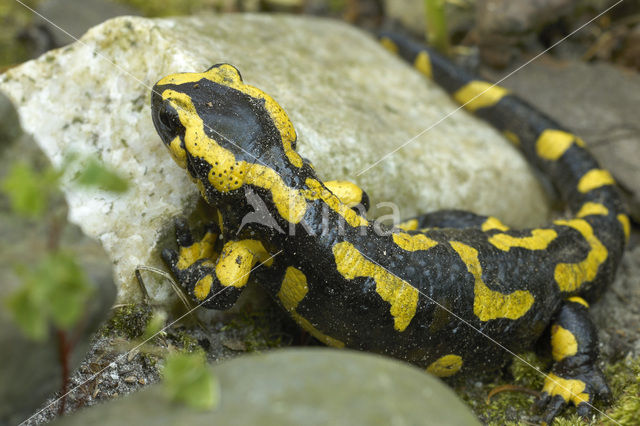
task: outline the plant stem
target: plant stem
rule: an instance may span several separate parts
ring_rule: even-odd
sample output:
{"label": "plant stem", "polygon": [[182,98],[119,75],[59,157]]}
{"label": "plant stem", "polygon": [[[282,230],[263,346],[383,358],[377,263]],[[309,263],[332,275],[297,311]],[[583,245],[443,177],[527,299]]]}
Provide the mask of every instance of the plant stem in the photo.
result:
{"label": "plant stem", "polygon": [[445,11],[445,0],[424,0],[426,19],[426,34],[428,43],[445,55],[449,53],[449,41]]}
{"label": "plant stem", "polygon": [[66,396],[69,383],[69,367],[70,359],[71,345],[67,338],[65,331],[61,330],[57,331],[60,364],[62,369],[62,387],[61,391],[62,393],[58,414],[60,417],[64,414],[66,403]]}

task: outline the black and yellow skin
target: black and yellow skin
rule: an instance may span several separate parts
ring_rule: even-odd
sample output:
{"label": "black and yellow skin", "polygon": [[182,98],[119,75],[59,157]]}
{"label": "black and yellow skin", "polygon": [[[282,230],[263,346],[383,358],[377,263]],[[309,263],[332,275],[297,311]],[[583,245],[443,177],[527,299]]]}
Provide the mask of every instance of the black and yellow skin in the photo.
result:
{"label": "black and yellow skin", "polygon": [[[552,178],[575,216],[538,229],[512,230],[496,219],[459,211],[442,211],[411,219],[386,233],[376,232],[363,213],[368,200],[363,190],[348,182],[322,182],[309,162],[296,153],[296,133],[285,112],[267,94],[245,83],[232,65],[218,64],[203,73],[172,74],[157,82],[152,91],[152,115],[156,129],[178,165],[186,169],[207,202],[218,209],[217,219],[197,242],[184,221],[177,221],[178,251],[167,249],[162,255],[176,277],[194,298],[209,308],[226,309],[234,304],[250,276],[264,286],[301,326],[327,345],[375,352],[404,359],[442,377],[502,366],[508,354],[486,336],[515,352],[528,348],[551,326],[555,362],[540,405],[548,422],[571,401],[586,415],[595,396],[606,397],[609,389],[596,365],[596,336],[587,314],[587,304],[612,281],[629,232],[629,223],[610,175],[599,167],[580,140],[509,94],[475,111],[515,138],[529,160]],[[431,56],[432,75],[453,93],[472,81],[461,71]],[[420,51],[403,40],[385,37],[384,42],[413,62]],[[269,216],[247,222],[246,217],[257,214],[256,199]]]}

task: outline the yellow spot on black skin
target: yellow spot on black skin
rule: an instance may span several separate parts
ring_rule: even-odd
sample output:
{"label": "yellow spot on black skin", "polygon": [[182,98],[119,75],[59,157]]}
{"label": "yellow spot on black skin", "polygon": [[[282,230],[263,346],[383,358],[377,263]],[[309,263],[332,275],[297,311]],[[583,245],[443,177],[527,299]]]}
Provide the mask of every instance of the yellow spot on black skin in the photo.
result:
{"label": "yellow spot on black skin", "polygon": [[536,152],[539,157],[547,160],[556,161],[574,144],[581,147],[585,146],[584,141],[580,138],[570,133],[564,131],[553,129],[544,130],[536,141]]}
{"label": "yellow spot on black skin", "polygon": [[504,137],[508,140],[514,145],[516,146],[520,146],[521,144],[520,139],[517,134],[508,130],[504,130],[503,133]]}
{"label": "yellow spot on black skin", "polygon": [[576,355],[578,350],[578,344],[574,335],[568,330],[556,324],[551,327],[551,336],[552,356],[555,361],[560,361],[567,357]]}
{"label": "yellow spot on black skin", "polygon": [[394,329],[402,333],[408,326],[416,313],[419,291],[406,281],[399,278],[380,266],[368,260],[349,242],[342,242],[333,246],[332,250],[338,270],[342,276],[349,280],[359,277],[371,277],[376,283],[376,291],[384,301],[390,304],[390,313],[394,319]]}
{"label": "yellow spot on black skin", "polygon": [[592,215],[601,215],[605,216],[609,214],[607,207],[599,203],[589,202],[584,203],[576,216],[579,218],[581,218]]}
{"label": "yellow spot on black skin", "polygon": [[296,268],[292,267],[288,267],[280,289],[277,295],[283,306],[297,323],[320,341],[332,347],[342,348],[345,346],[344,342],[333,338],[322,333],[296,311],[298,305],[304,298],[308,292],[307,279],[303,272]]}
{"label": "yellow spot on black skin", "polygon": [[[220,192],[230,192],[248,184],[268,190],[279,213],[284,219],[292,223],[299,223],[307,209],[307,204],[299,191],[287,186],[276,171],[264,165],[241,161],[237,161],[233,153],[219,145],[217,141],[208,137],[204,129],[204,124],[197,112],[191,100],[186,94],[169,89],[162,92],[163,99],[169,100],[178,113],[180,120],[186,131],[184,136],[186,149],[192,156],[205,159],[212,167],[209,173],[208,181],[214,189]],[[207,195],[202,191],[203,196]]]}
{"label": "yellow spot on black skin", "polygon": [[287,267],[281,288],[278,293],[277,296],[285,308],[289,311],[294,310],[304,298],[308,292],[307,279],[303,272],[294,267]]}
{"label": "yellow spot on black skin", "polygon": [[179,136],[177,136],[169,143],[169,152],[171,156],[178,165],[182,168],[186,168],[186,160],[187,154],[185,150],[181,146],[181,141]]}
{"label": "yellow spot on black skin", "polygon": [[439,377],[449,377],[459,372],[463,364],[463,360],[461,356],[453,354],[449,354],[441,357],[429,365],[426,371]]}
{"label": "yellow spot on black skin", "polygon": [[430,79],[433,79],[433,74],[432,67],[429,55],[427,51],[421,51],[416,57],[414,63],[414,67],[418,70],[424,75]]}
{"label": "yellow spot on black skin", "polygon": [[576,296],[572,296],[574,297],[570,297],[566,300],[573,302],[581,304],[587,308],[589,308],[589,304],[583,298]]}
{"label": "yellow spot on black skin", "polygon": [[491,290],[482,280],[482,269],[478,257],[478,251],[468,245],[454,241],[450,241],[451,246],[458,254],[467,267],[468,271],[473,275],[475,280],[474,293],[474,314],[482,321],[487,321],[500,318],[517,319],[526,314],[533,304],[534,298],[529,291],[519,290],[507,295],[503,294],[498,291]]}
{"label": "yellow spot on black skin", "polygon": [[256,240],[242,240],[240,241],[229,241],[224,246],[215,268],[216,276],[222,286],[227,287],[231,286],[236,287],[243,287],[248,281],[250,271],[257,262],[263,262],[267,266],[272,266],[273,260],[265,249],[260,241]]}
{"label": "yellow spot on black skin", "polygon": [[586,385],[584,381],[572,379],[564,379],[552,373],[550,373],[545,379],[545,383],[542,391],[552,396],[560,395],[566,403],[571,402],[576,406],[581,403],[589,402],[589,394],[584,392]]}
{"label": "yellow spot on black skin", "polygon": [[496,234],[488,238],[488,242],[503,251],[508,251],[514,247],[519,247],[531,250],[545,250],[548,246],[557,236],[557,232],[551,229],[533,229],[531,232],[532,235],[527,237],[516,237],[506,234]]}
{"label": "yellow spot on black skin", "polygon": [[468,110],[473,112],[479,109],[495,105],[505,96],[509,94],[508,90],[502,87],[483,81],[475,80],[465,85],[453,94],[454,99],[462,105]]}
{"label": "yellow spot on black skin", "polygon": [[611,175],[607,170],[601,169],[593,169],[589,171],[579,180],[578,187],[579,192],[586,193],[592,190],[599,188],[603,186],[614,185],[615,181]]}
{"label": "yellow spot on black skin", "polygon": [[409,251],[427,250],[437,245],[437,242],[427,237],[426,235],[422,234],[411,235],[403,232],[395,233],[392,236],[394,243],[404,250]]}
{"label": "yellow spot on black skin", "polygon": [[218,235],[209,232],[204,235],[201,241],[195,243],[188,247],[180,247],[179,254],[177,265],[176,265],[178,269],[182,270],[186,269],[200,259],[212,259],[218,257],[214,250],[214,245]]}
{"label": "yellow spot on black skin", "polygon": [[411,219],[397,225],[396,227],[403,230],[407,231],[412,230],[417,230],[418,226],[418,220],[416,219]]}
{"label": "yellow spot on black skin", "polygon": [[398,46],[390,39],[386,37],[381,37],[380,42],[384,48],[393,53],[396,54],[398,53]]}
{"label": "yellow spot on black skin", "polygon": [[481,226],[481,230],[483,231],[496,230],[505,231],[509,230],[509,227],[505,225],[498,219],[494,217],[488,217]]}
{"label": "yellow spot on black skin", "polygon": [[560,225],[568,226],[580,232],[590,246],[590,249],[585,259],[576,263],[560,263],[555,267],[554,277],[559,289],[564,292],[570,292],[579,289],[584,283],[589,282],[595,279],[600,265],[606,261],[608,253],[606,248],[594,234],[591,225],[583,219],[576,219],[572,220],[560,220],[553,223]]}
{"label": "yellow spot on black skin", "polygon": [[339,198],[339,200],[349,207],[353,207],[362,203],[363,196],[364,192],[360,187],[353,183],[348,181],[327,181],[323,183],[331,192]]}
{"label": "yellow spot on black skin", "polygon": [[340,199],[321,184],[317,179],[307,178],[305,182],[309,189],[303,192],[304,197],[308,200],[315,200],[320,199],[330,208],[344,218],[347,223],[352,227],[367,226],[368,222],[366,219],[359,215],[346,204],[343,203]]}
{"label": "yellow spot on black skin", "polygon": [[200,279],[196,284],[193,291],[195,297],[200,301],[204,300],[209,294],[212,286],[213,281],[213,277],[211,275],[207,275]]}
{"label": "yellow spot on black skin", "polygon": [[630,221],[628,216],[624,214],[618,214],[617,217],[618,220],[621,224],[625,237],[625,241],[628,242],[630,234],[630,227],[631,229]]}

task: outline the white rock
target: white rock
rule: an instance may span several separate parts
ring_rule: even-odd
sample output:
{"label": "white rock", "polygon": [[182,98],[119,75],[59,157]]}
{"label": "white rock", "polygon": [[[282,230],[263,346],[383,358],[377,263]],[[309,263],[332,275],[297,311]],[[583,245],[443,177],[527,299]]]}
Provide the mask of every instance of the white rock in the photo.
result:
{"label": "white rock", "polygon": [[[444,93],[382,48],[366,33],[334,21],[288,16],[250,15],[207,16],[159,20],[125,17],[112,20],[90,30],[80,41],[15,68],[0,76],[0,90],[6,91],[18,106],[24,128],[31,133],[54,163],[59,165],[65,152],[92,153],[121,172],[132,183],[130,192],[120,196],[69,188],[66,193],[70,206],[70,219],[81,226],[86,233],[99,239],[113,260],[121,302],[140,294],[132,272],[137,264],[161,266],[156,242],[174,216],[193,209],[198,194],[181,169],[173,163],[153,128],[149,111],[150,87],[165,74],[181,71],[202,71],[217,62],[230,62],[240,69],[246,82],[267,91],[285,108],[298,130],[300,154],[312,160],[323,179],[351,179],[368,191],[373,203],[395,201],[403,217],[443,208],[455,207],[498,216],[511,225],[531,225],[543,221],[548,212],[542,191],[522,157],[492,129],[460,110],[362,175],[358,173],[458,108]],[[162,300],[170,293],[167,283],[158,278],[154,295]],[[146,283],[154,287],[151,276]]]}

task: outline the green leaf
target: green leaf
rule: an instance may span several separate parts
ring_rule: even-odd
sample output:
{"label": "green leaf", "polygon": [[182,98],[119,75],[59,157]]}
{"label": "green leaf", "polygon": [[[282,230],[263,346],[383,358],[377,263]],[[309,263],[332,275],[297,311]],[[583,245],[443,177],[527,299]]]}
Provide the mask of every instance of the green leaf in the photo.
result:
{"label": "green leaf", "polygon": [[145,341],[154,337],[160,333],[165,325],[167,317],[167,312],[161,311],[154,312],[146,325],[144,332],[141,339]]}
{"label": "green leaf", "polygon": [[94,158],[90,158],[88,162],[80,172],[77,178],[76,182],[82,186],[93,187],[106,191],[120,193],[127,191],[129,184],[127,180],[123,178],[117,173],[104,165]]}
{"label": "green leaf", "polygon": [[22,215],[35,218],[40,217],[47,207],[47,202],[58,176],[50,170],[39,172],[25,162],[19,162],[14,164],[0,184],[0,188],[8,197],[15,212]]}
{"label": "green leaf", "polygon": [[9,312],[23,333],[28,337],[34,340],[41,341],[46,337],[48,326],[46,314],[41,308],[40,303],[32,297],[33,295],[28,288],[23,286],[7,298],[6,302],[6,306]]}
{"label": "green leaf", "polygon": [[80,267],[71,255],[61,252],[54,252],[44,259],[39,269],[39,273],[41,282],[49,281],[48,292],[49,309],[54,324],[59,328],[68,329],[75,325],[85,310],[85,306],[92,289],[84,270]]}
{"label": "green leaf", "polygon": [[206,363],[205,355],[201,353],[175,353],[168,356],[163,370],[164,384],[165,391],[169,399],[175,402],[182,403],[194,408],[202,410],[209,410],[215,408],[219,402],[219,383]]}
{"label": "green leaf", "polygon": [[77,263],[72,254],[57,251],[49,253],[33,267],[28,269],[26,267],[18,268],[17,272],[22,280],[22,285],[8,298],[7,307],[18,325],[28,337],[37,340],[44,339],[50,323],[59,329],[70,329],[75,325],[85,311],[87,302],[93,290],[84,271]]}

